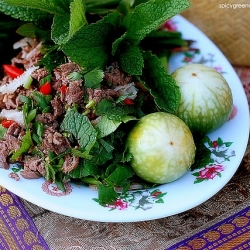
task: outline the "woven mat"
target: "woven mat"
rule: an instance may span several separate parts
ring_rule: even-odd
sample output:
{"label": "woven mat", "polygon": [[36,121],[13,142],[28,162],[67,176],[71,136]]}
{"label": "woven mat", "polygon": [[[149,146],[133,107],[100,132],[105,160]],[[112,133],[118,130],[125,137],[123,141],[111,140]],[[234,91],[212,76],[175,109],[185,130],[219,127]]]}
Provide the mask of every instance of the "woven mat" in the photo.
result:
{"label": "woven mat", "polygon": [[245,169],[244,164],[250,165],[250,153],[243,163],[240,167],[236,174],[232,179],[220,192],[203,204],[186,212],[173,216],[161,219],[143,222],[129,223],[108,223],[94,222],[72,218],[44,210],[24,201],[24,205],[26,209],[31,215],[36,226],[50,248],[54,250],[68,249],[109,250],[111,249],[136,250],[144,249],[153,250],[174,249],[170,247],[180,241],[191,236],[201,230],[205,229],[229,216],[250,205],[250,173]]}
{"label": "woven mat", "polygon": [[192,7],[183,12],[183,16],[189,20],[207,35],[220,49],[232,64],[245,66],[250,65],[250,44],[249,40],[250,36],[250,2],[245,0],[232,0],[222,1],[212,0],[208,1],[190,0]]}
{"label": "woven mat", "polygon": [[[69,217],[45,210],[24,200],[22,200],[24,206],[30,215],[38,230],[52,250],[70,249],[105,250],[137,250],[146,249],[150,250],[177,249],[171,247],[176,243],[193,236],[196,233],[220,222],[250,205],[250,145],[246,151],[245,157],[236,173],[228,184],[214,196],[199,206],[180,214],[161,219],[149,221],[132,223],[109,223],[95,222],[77,219]],[[250,68],[241,68],[235,67],[236,71],[239,75],[248,96],[250,95]],[[202,248],[185,248],[178,249],[204,249]],[[230,250],[236,248],[226,248]],[[250,248],[240,248],[244,250]]]}
{"label": "woven mat", "polygon": [[31,218],[20,201],[19,197],[10,192],[3,187],[0,186],[0,248],[2,250],[18,250],[22,249],[29,250],[27,249],[40,250],[49,250],[49,249],[46,243],[39,233],[36,227]]}

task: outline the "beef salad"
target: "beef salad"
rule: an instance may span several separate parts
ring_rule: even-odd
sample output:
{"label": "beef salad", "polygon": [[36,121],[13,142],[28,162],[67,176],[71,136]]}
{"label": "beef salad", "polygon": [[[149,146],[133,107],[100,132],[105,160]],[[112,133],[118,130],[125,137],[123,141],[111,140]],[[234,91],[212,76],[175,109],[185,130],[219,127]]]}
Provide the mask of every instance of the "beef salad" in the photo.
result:
{"label": "beef salad", "polygon": [[[126,137],[136,121],[147,114],[161,110],[165,112],[174,113],[179,104],[180,92],[173,79],[166,69],[168,59],[172,52],[189,49],[190,41],[183,40],[179,32],[166,30],[162,25],[171,17],[179,13],[189,6],[189,1],[163,1],[159,0],[143,1],[133,1],[128,5],[124,5],[124,1],[117,1],[112,11],[106,2],[108,8],[93,7],[90,1],[69,1],[68,6],[65,1],[53,0],[49,4],[45,1],[10,1],[4,0],[0,8],[1,12],[25,23],[16,31],[23,37],[13,45],[16,55],[3,64],[3,75],[0,82],[0,168],[11,169],[10,177],[17,180],[21,178],[30,179],[41,178],[57,184],[58,188],[64,191],[66,182],[72,181],[96,187],[99,192],[99,201],[101,205],[112,203],[115,199],[118,191],[125,192],[134,186],[138,187],[153,186],[135,175],[130,165],[131,156],[126,150]],[[144,14],[152,17],[142,19]]]}

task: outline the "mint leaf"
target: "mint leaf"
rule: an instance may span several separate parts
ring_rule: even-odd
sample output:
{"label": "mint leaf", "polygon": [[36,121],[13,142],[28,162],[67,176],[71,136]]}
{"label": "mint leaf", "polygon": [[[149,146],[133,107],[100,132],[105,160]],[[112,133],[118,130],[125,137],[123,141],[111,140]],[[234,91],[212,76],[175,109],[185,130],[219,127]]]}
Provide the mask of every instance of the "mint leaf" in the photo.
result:
{"label": "mint leaf", "polygon": [[74,110],[68,110],[61,124],[61,129],[68,132],[72,133],[77,140],[78,140],[79,145],[87,151],[88,151],[92,148],[96,141],[97,135],[97,134],[96,130],[95,130],[87,117],[79,113]]}
{"label": "mint leaf", "polygon": [[7,5],[5,0],[0,0],[0,11],[14,18],[24,21],[33,22],[37,25],[39,25],[42,27],[50,27],[51,23],[52,25],[53,15],[40,10],[25,7],[13,6],[8,4]]}
{"label": "mint leaf", "polygon": [[199,138],[195,138],[196,152],[195,160],[190,169],[193,171],[197,169],[200,169],[214,162],[214,161],[211,157],[211,152],[209,148],[208,149],[204,143],[208,140],[210,141],[209,137],[205,136],[206,137]]}
{"label": "mint leaf", "polygon": [[85,14],[85,10],[86,10],[84,2],[80,0],[74,0],[70,5],[70,14],[66,13],[62,16],[63,15],[58,15],[54,17],[54,21],[52,27],[52,38],[54,42],[60,45],[60,44],[64,44],[76,31],[82,27],[87,24],[87,22]]}
{"label": "mint leaf", "polygon": [[103,166],[110,160],[113,159],[113,155],[112,154],[113,152],[112,145],[109,145],[109,147],[106,145],[100,140],[99,140],[91,150],[90,153],[93,157],[91,160],[92,163],[96,165]]}
{"label": "mint leaf", "polygon": [[100,143],[105,149],[108,153],[111,153],[114,149],[115,148],[104,140],[102,139],[99,140]]}
{"label": "mint leaf", "polygon": [[55,43],[59,45],[64,43],[68,40],[69,34],[69,29],[70,15],[68,14],[63,15],[65,16],[60,16],[58,15],[54,17],[51,33],[52,39]]}
{"label": "mint leaf", "polygon": [[101,174],[101,170],[96,165],[89,161],[85,161],[84,163],[84,167],[83,167],[81,175],[82,175],[82,177],[92,176],[96,178],[99,178]]}
{"label": "mint leaf", "polygon": [[161,62],[156,56],[149,52],[146,52],[143,54],[144,58],[144,62],[145,66],[143,69],[143,78],[144,82],[142,82],[145,88],[149,90],[151,94],[154,98],[155,102],[159,109],[163,110],[170,113],[175,113],[179,105],[180,100],[181,96],[179,88],[176,83],[172,76],[167,73],[166,69],[162,67]]}
{"label": "mint leaf", "polygon": [[123,49],[119,56],[120,56],[119,60],[119,64],[122,69],[122,70],[131,75],[141,75],[142,73],[142,69],[144,65],[144,62],[143,57],[141,51],[139,47],[134,45],[130,45]]}
{"label": "mint leaf", "polygon": [[[54,70],[53,69],[62,64],[65,63],[65,56],[63,52],[61,51],[57,51],[53,46],[50,50],[49,48],[48,51],[43,58],[39,61],[37,65],[40,66],[44,66],[50,73]],[[42,80],[41,83],[43,82]]]}
{"label": "mint leaf", "polygon": [[92,157],[93,156],[89,155],[89,151],[84,151],[80,148],[76,149],[77,148],[72,148],[69,150],[69,154],[70,152],[71,154],[80,158],[91,159]]}
{"label": "mint leaf", "polygon": [[94,89],[96,88],[100,88],[100,84],[102,81],[104,76],[104,72],[102,70],[98,69],[94,69],[90,71],[84,75],[84,85],[86,88],[90,88]]}
{"label": "mint leaf", "polygon": [[70,58],[70,60],[75,62],[89,70],[97,68],[104,68],[109,58],[111,42],[110,39],[112,37],[113,27],[112,25],[101,20],[93,24],[90,24],[79,29],[62,47],[63,52]]}
{"label": "mint leaf", "polygon": [[33,145],[32,139],[31,137],[31,133],[29,130],[23,137],[21,142],[21,146],[19,150],[14,153],[11,157],[11,160],[14,161],[20,156],[23,154],[28,152],[29,150]]}
{"label": "mint leaf", "polygon": [[98,200],[99,204],[103,205],[104,206],[108,204],[112,204],[117,199],[118,195],[115,191],[113,186],[106,186],[102,184],[99,184],[98,187]]}
{"label": "mint leaf", "polygon": [[151,0],[153,1],[148,1],[139,5],[135,7],[134,11],[129,13],[124,20],[124,25],[127,29],[126,36],[126,40],[133,41],[136,45],[148,34],[153,30],[157,29],[162,23],[177,14],[183,11],[190,6],[190,2],[187,0]]}
{"label": "mint leaf", "polygon": [[73,170],[69,173],[67,174],[71,177],[75,179],[79,179],[85,177],[94,176],[92,177],[99,178],[101,174],[101,173],[100,169],[94,164],[91,161],[87,160],[82,160],[78,166]]}
{"label": "mint leaf", "polygon": [[96,113],[97,115],[102,116],[106,115],[109,119],[114,121],[121,122],[125,116],[135,114],[136,112],[136,110],[134,106],[130,105],[123,105],[118,103],[116,104],[113,102],[106,99],[102,99],[96,106]]}
{"label": "mint leaf", "polygon": [[67,13],[67,9],[71,0],[24,0],[26,1],[20,0],[1,0],[0,4],[1,3],[4,3],[9,5],[13,5],[17,6],[30,8],[32,9],[36,9],[53,14],[59,15],[63,15],[66,11]]}
{"label": "mint leaf", "polygon": [[86,13],[86,1],[78,0],[74,0],[70,5],[70,24],[69,37],[70,37],[79,29],[83,26],[87,24],[87,21],[85,13]]}
{"label": "mint leaf", "polygon": [[104,179],[104,182],[108,183],[109,185],[120,186],[127,186],[129,184],[128,179],[132,177],[133,176],[133,172],[130,168],[119,165],[115,167],[115,169],[108,177]]}
{"label": "mint leaf", "polygon": [[102,138],[112,133],[118,128],[121,123],[121,122],[109,119],[108,116],[104,115],[99,122],[95,127],[95,128],[98,132],[98,138]]}
{"label": "mint leaf", "polygon": [[36,38],[44,40],[45,37],[49,38],[48,33],[40,29],[32,23],[27,23],[19,27],[15,32],[25,37]]}

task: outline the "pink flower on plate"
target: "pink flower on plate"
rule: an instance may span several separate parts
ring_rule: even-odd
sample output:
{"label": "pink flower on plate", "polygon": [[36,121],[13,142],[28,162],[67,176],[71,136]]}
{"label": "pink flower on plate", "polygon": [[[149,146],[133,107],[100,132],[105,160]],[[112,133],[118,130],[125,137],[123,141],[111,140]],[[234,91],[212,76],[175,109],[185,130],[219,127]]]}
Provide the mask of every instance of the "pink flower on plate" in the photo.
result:
{"label": "pink flower on plate", "polygon": [[210,166],[206,166],[204,169],[199,171],[199,176],[196,178],[203,179],[214,179],[220,172],[224,171],[225,167],[222,165],[218,165],[217,164]]}
{"label": "pink flower on plate", "polygon": [[122,199],[118,199],[112,204],[107,205],[107,207],[114,209],[123,210],[127,209],[128,207],[128,203],[122,200]]}
{"label": "pink flower on plate", "polygon": [[172,19],[169,19],[169,20],[164,23],[163,22],[162,29],[170,31],[176,31],[177,29],[177,27],[175,23]]}
{"label": "pink flower on plate", "polygon": [[222,67],[220,66],[215,66],[214,69],[220,73],[222,72]]}
{"label": "pink flower on plate", "polygon": [[233,109],[231,115],[230,114],[229,120],[235,119],[233,118],[237,115],[238,111],[237,107],[234,105],[233,104]]}

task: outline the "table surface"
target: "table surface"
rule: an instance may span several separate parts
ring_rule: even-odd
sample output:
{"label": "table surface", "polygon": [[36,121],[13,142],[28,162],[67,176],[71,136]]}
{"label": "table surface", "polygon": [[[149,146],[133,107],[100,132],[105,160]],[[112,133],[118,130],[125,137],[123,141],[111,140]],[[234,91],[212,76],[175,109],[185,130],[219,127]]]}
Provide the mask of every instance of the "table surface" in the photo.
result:
{"label": "table surface", "polygon": [[[4,189],[0,187],[0,201],[1,205],[0,214],[2,216],[0,222],[0,243],[1,249],[50,249],[54,250],[69,249],[96,249],[100,250],[113,249],[133,250],[140,249],[180,249],[184,250],[193,249],[250,249],[250,155],[250,146],[248,146],[242,162],[234,176],[226,186],[211,198],[202,204],[190,210],[170,217],[149,221],[130,223],[111,223],[95,222],[78,219],[62,215],[46,210],[18,197]],[[240,78],[244,87],[247,96],[250,103],[250,67],[234,67]]]}

